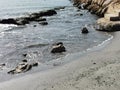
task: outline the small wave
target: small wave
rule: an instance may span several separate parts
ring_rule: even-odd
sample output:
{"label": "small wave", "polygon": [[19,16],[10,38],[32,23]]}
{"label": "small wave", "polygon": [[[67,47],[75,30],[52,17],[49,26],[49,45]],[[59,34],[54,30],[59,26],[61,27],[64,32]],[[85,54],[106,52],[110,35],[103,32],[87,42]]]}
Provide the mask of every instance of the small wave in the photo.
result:
{"label": "small wave", "polygon": [[43,47],[48,45],[50,44],[33,44],[35,45],[30,45],[25,47],[24,49],[28,48],[32,48]]}
{"label": "small wave", "polygon": [[9,24],[0,24],[0,32],[4,31],[15,28],[16,26],[17,28],[17,25],[11,24],[7,25]]}
{"label": "small wave", "polygon": [[102,48],[109,43],[109,41],[113,39],[113,36],[112,35],[108,35],[111,37],[109,38],[96,46],[91,47],[93,48],[88,48],[87,51],[96,50],[100,49],[101,48]]}

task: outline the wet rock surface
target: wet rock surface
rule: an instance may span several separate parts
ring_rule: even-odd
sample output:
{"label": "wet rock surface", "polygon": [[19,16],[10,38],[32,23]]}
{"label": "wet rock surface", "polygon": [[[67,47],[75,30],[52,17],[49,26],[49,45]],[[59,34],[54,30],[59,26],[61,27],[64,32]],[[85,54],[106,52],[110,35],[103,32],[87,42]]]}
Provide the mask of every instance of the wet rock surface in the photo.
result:
{"label": "wet rock surface", "polygon": [[66,50],[62,42],[57,42],[59,43],[55,43],[52,47],[51,53],[61,53],[66,51]]}
{"label": "wet rock surface", "polygon": [[26,17],[27,16],[18,18],[12,18],[4,19],[0,20],[0,23],[3,24],[11,24],[20,25],[24,25],[28,24],[32,21],[40,22],[41,21],[46,21],[46,18],[41,18],[44,16],[52,16],[58,13],[54,10],[45,10],[47,11],[42,11],[37,13],[33,13]]}
{"label": "wet rock surface", "polygon": [[84,27],[81,31],[81,33],[86,34],[90,32],[88,30],[87,27]]}
{"label": "wet rock surface", "polygon": [[15,69],[8,71],[8,74],[14,74],[23,73],[28,71],[32,69],[32,67],[38,66],[38,63],[37,62],[33,63],[30,64],[25,58],[23,61],[22,59],[22,62],[18,64],[15,68]]}

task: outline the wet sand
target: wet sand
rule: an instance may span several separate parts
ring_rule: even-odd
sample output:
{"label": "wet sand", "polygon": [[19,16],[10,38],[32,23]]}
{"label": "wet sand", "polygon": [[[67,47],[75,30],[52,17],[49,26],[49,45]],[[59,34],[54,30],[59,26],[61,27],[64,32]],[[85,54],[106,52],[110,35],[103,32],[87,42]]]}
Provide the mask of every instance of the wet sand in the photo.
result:
{"label": "wet sand", "polygon": [[120,37],[120,32],[116,32],[113,39],[111,40],[109,44],[104,47],[103,49],[94,51],[95,52],[90,52],[77,60],[71,62],[63,66],[62,66],[52,69],[38,73],[27,75],[23,77],[14,79],[6,82],[0,83],[0,90],[119,90],[120,86],[120,59],[120,50],[119,46],[120,44],[120,40],[119,35]]}

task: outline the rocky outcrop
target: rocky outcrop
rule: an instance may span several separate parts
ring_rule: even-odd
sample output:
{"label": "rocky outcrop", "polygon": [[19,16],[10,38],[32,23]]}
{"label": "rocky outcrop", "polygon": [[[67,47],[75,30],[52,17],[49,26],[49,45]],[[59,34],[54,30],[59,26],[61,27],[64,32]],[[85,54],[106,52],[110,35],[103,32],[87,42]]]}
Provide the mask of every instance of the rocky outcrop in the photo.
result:
{"label": "rocky outcrop", "polygon": [[17,65],[15,69],[9,71],[8,74],[14,74],[23,73],[28,71],[32,69],[32,67],[38,66],[38,63],[36,62],[29,64],[31,63],[27,63],[29,62],[25,59],[26,60],[22,60],[22,62]]}
{"label": "rocky outcrop", "polygon": [[89,33],[88,29],[86,28],[88,27],[84,27],[81,31],[84,35],[85,34]]}
{"label": "rocky outcrop", "polygon": [[55,43],[52,47],[51,53],[61,53],[66,51],[66,50],[62,42],[57,42],[59,43]]}
{"label": "rocky outcrop", "polygon": [[120,32],[120,0],[74,0],[74,5],[78,7],[78,8],[87,9],[93,14],[95,14],[101,17],[99,21],[98,19],[98,22],[97,22],[100,28],[99,30],[112,31],[117,31],[119,30]]}
{"label": "rocky outcrop", "polygon": [[58,13],[54,10],[45,10],[47,11],[42,11],[37,13],[33,13],[28,16],[24,17],[16,18],[12,18],[4,19],[0,20],[0,23],[3,24],[9,24],[22,25],[28,24],[32,21],[41,22],[42,21],[46,21],[46,19],[41,17],[46,16],[52,16]]}

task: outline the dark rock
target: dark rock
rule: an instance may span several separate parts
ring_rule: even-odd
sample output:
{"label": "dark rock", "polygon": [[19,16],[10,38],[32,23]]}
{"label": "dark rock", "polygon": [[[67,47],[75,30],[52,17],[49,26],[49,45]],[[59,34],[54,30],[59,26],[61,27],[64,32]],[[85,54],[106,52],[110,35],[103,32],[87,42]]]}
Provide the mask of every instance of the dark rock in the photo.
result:
{"label": "dark rock", "polygon": [[7,64],[4,63],[2,64],[0,64],[0,66],[5,66]]}
{"label": "dark rock", "polygon": [[66,51],[65,47],[64,47],[62,42],[58,42],[60,43],[55,43],[57,44],[53,45],[51,52],[52,53],[61,53]]}
{"label": "dark rock", "polygon": [[44,25],[48,25],[48,22],[41,22],[38,24]]}
{"label": "dark rock", "polygon": [[31,65],[33,66],[38,66],[38,63],[36,62]]}
{"label": "dark rock", "polygon": [[14,69],[9,71],[8,74],[15,74],[24,72],[29,71],[32,67],[32,65],[25,62],[18,64],[18,66]]}
{"label": "dark rock", "polygon": [[46,18],[39,18],[37,19],[34,20],[39,22],[42,21],[46,21]]}
{"label": "dark rock", "polygon": [[33,25],[33,27],[36,27],[38,25]]}
{"label": "dark rock", "polygon": [[64,5],[63,7],[58,7],[54,8],[54,10],[58,10],[65,9]]}
{"label": "dark rock", "polygon": [[28,55],[26,53],[21,55],[23,55],[25,57]]}
{"label": "dark rock", "polygon": [[15,72],[15,70],[10,70],[10,71],[6,73],[10,74],[14,74]]}
{"label": "dark rock", "polygon": [[[17,18],[17,19],[12,18],[4,19],[0,20],[0,23],[5,24],[12,24],[21,25],[25,25],[30,23],[30,21],[39,21],[37,22],[42,21],[46,21],[46,19],[45,18],[41,18],[41,17],[46,16],[51,16],[56,14],[58,13],[54,10],[45,10],[47,11],[42,11],[37,13],[33,13],[26,17]],[[47,25],[49,23],[44,22],[40,24],[44,25]]]}
{"label": "dark rock", "polygon": [[22,25],[29,24],[29,20],[28,20],[25,18],[18,18],[17,20],[16,18],[17,25]]}
{"label": "dark rock", "polygon": [[52,16],[58,13],[54,10],[46,10],[48,11],[43,11],[39,13],[39,15],[40,17],[45,16]]}
{"label": "dark rock", "polygon": [[0,23],[5,24],[17,24],[16,20],[12,18],[8,18],[10,19],[4,19],[0,20]]}
{"label": "dark rock", "polygon": [[110,17],[110,21],[120,21],[120,18],[118,17]]}
{"label": "dark rock", "polygon": [[89,33],[88,29],[85,27],[82,29],[82,33],[85,34]]}
{"label": "dark rock", "polygon": [[29,62],[25,59],[23,60],[21,61],[23,62]]}

